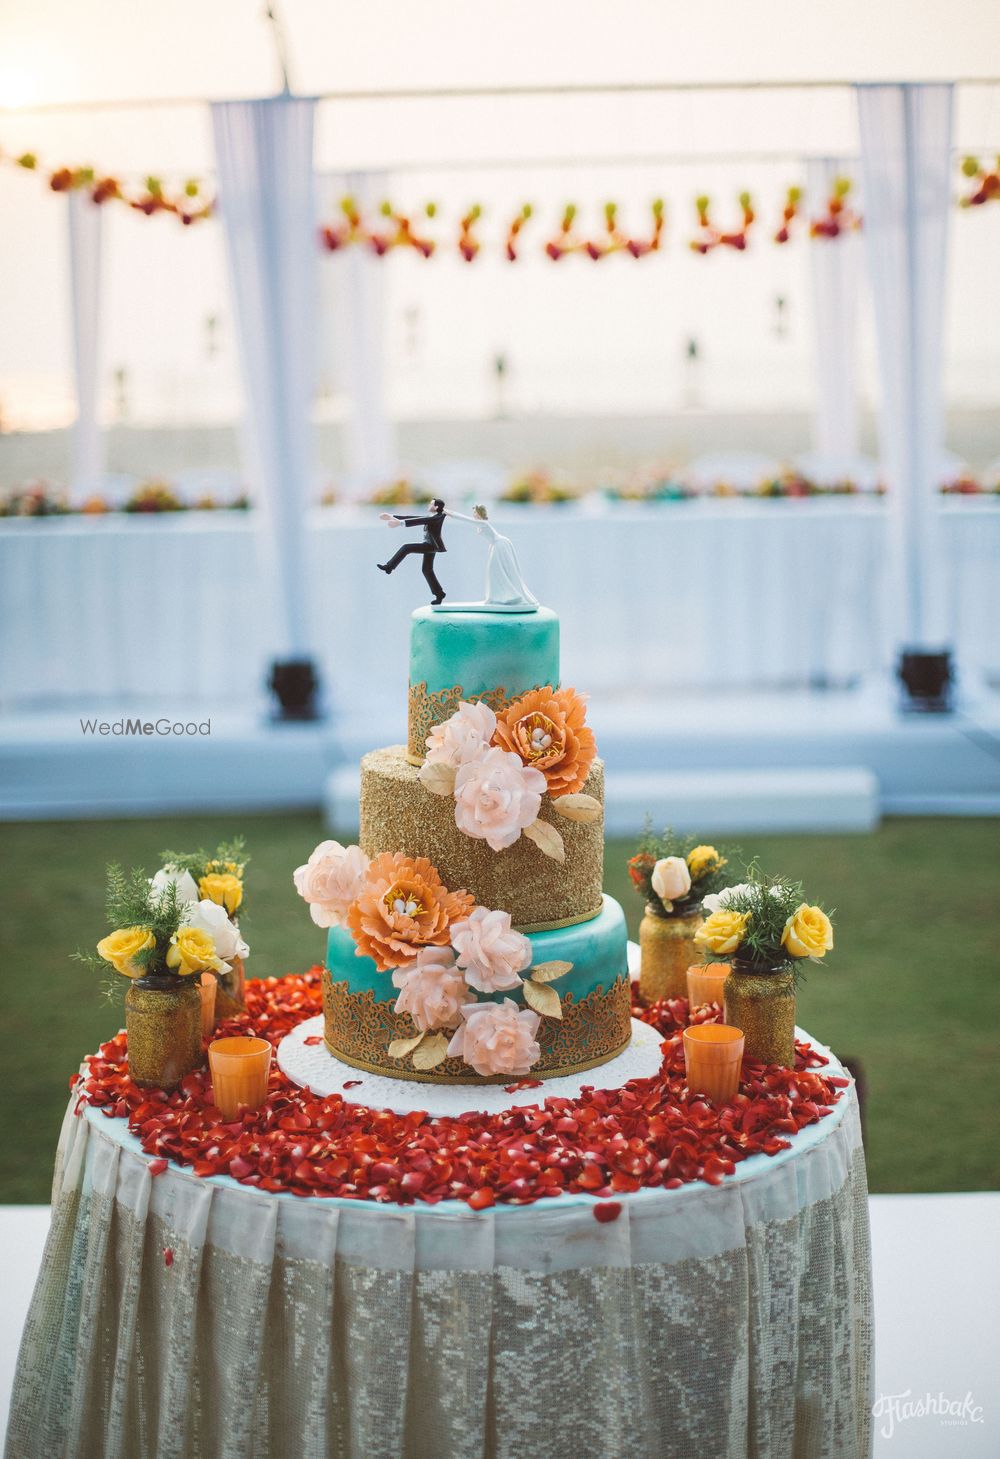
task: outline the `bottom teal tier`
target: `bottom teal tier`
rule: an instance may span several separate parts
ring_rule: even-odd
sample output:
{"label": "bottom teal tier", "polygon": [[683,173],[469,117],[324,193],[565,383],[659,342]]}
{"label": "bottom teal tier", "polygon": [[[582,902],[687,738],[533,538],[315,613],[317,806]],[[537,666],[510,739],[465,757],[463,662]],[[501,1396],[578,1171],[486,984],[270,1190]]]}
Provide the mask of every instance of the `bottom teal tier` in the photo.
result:
{"label": "bottom teal tier", "polygon": [[[532,966],[555,961],[571,962],[571,969],[550,986],[559,992],[562,1018],[543,1017],[537,1037],[543,1055],[529,1077],[550,1078],[606,1063],[626,1046],[630,1037],[630,991],[627,966],[627,934],[623,910],[615,900],[605,895],[600,913],[595,918],[563,928],[528,935],[533,948]],[[380,973],[371,957],[358,955],[352,935],[344,929],[329,929],[324,994],[325,1040],[332,1053],[352,1066],[405,1079],[472,1084],[510,1082],[510,1076],[487,1078],[477,1075],[459,1059],[449,1058],[426,1073],[413,1068],[408,1059],[390,1059],[387,1048],[392,1041],[411,1038],[417,1033],[408,1015],[394,1013],[397,993],[389,973]],[[522,991],[490,994],[494,1002],[507,997],[524,1004]]]}

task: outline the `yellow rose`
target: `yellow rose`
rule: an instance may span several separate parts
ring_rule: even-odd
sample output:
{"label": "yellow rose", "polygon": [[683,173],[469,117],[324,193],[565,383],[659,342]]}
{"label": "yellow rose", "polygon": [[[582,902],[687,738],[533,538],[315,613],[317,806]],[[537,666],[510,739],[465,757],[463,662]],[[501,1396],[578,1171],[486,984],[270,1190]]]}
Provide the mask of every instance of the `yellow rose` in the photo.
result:
{"label": "yellow rose", "polygon": [[696,880],[709,872],[717,870],[726,865],[726,859],[722,858],[715,847],[708,845],[698,845],[688,853],[686,860],[691,877]]}
{"label": "yellow rose", "polygon": [[793,958],[820,958],[834,946],[833,929],[829,917],[818,907],[802,903],[787,920],[782,937],[782,944]]}
{"label": "yellow rose", "polygon": [[133,960],[140,954],[155,946],[155,939],[150,929],[141,925],[116,930],[101,940],[97,945],[98,956],[110,963],[118,973],[133,978],[141,977],[147,969]]}
{"label": "yellow rose", "polygon": [[740,947],[748,922],[748,915],[723,909],[711,914],[695,934],[695,941],[717,955],[734,953]]}
{"label": "yellow rose", "polygon": [[166,956],[167,966],[183,977],[207,970],[224,971],[224,965],[216,953],[215,943],[209,934],[196,927],[181,927],[172,937]]}
{"label": "yellow rose", "polygon": [[200,878],[198,885],[201,897],[214,902],[225,907],[226,911],[231,915],[240,907],[243,897],[243,884],[238,877],[230,873],[210,873]]}

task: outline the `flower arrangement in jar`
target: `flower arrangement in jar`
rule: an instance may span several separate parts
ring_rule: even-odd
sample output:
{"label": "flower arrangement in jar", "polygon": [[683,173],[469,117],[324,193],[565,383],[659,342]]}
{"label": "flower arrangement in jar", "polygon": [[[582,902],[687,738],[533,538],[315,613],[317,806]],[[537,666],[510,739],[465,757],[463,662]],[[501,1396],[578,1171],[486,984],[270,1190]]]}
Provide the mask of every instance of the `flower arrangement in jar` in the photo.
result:
{"label": "flower arrangement in jar", "polygon": [[668,829],[658,838],[647,828],[639,847],[628,863],[629,877],[646,904],[640,930],[640,992],[647,1003],[687,995],[686,969],[700,958],[693,938],[702,920],[702,900],[725,884],[729,856],[712,845],[698,842],[694,837],[683,838]]}
{"label": "flower arrangement in jar", "polygon": [[141,869],[127,873],[113,864],[108,870],[107,909],[111,931],[97,943],[96,953],[77,955],[91,966],[108,966],[131,981],[125,999],[129,1073],[138,1086],[170,1090],[203,1062],[199,976],[206,971],[217,975],[227,970],[211,932],[191,921],[192,904],[186,901],[177,881],[149,879]]}
{"label": "flower arrangement in jar", "polygon": [[226,969],[217,973],[219,984],[216,1004],[217,1014],[221,1019],[245,1008],[245,965],[250,949],[242,935],[237,913],[245,912],[245,875],[248,858],[242,837],[219,845],[212,854],[201,849],[190,852],[163,851],[161,868],[152,879],[152,887],[159,889],[174,884],[178,896],[187,908],[186,921],[189,926],[199,927],[213,938]]}
{"label": "flower arrangement in jar", "polygon": [[748,870],[748,880],[705,897],[704,910],[708,914],[694,937],[698,946],[715,960],[730,963],[731,971],[725,982],[725,1021],[744,1031],[746,1057],[760,1062],[794,1066],[795,988],[805,962],[822,960],[834,945],[831,916],[819,906],[808,903],[801,883],[766,875],[755,863]]}

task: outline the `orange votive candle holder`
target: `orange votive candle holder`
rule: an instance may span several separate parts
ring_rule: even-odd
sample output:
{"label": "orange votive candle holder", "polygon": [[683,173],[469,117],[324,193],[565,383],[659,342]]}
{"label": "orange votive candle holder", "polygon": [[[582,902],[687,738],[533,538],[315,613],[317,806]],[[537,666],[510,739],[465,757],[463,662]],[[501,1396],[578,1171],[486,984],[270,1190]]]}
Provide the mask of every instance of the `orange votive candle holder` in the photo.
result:
{"label": "orange votive candle holder", "polygon": [[715,1104],[727,1103],[734,1098],[738,1091],[744,1047],[744,1034],[740,1029],[724,1024],[704,1024],[687,1027],[683,1032],[683,1040],[688,1088],[693,1092],[702,1094]]}
{"label": "orange votive candle holder", "polygon": [[208,1053],[213,1089],[213,1100],[225,1120],[235,1119],[241,1106],[252,1110],[257,1109],[266,1101],[272,1053],[272,1046],[266,1039],[249,1036],[234,1036],[215,1040],[210,1044]]}
{"label": "orange votive candle holder", "polygon": [[721,1007],[724,1002],[723,988],[730,971],[729,965],[724,963],[696,964],[689,967],[686,974],[689,1004],[692,1009],[708,1003],[716,1003]]}
{"label": "orange votive candle holder", "polygon": [[210,1038],[215,1028],[216,1016],[215,1012],[218,983],[214,975],[208,972],[201,974],[199,981],[199,991],[201,999],[201,1032],[203,1038]]}

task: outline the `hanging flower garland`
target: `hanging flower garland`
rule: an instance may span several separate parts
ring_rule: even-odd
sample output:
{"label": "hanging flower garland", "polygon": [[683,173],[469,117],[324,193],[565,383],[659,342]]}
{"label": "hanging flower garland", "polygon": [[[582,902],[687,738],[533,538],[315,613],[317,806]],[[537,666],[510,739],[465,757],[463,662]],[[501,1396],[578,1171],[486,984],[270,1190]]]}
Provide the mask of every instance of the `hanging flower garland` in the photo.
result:
{"label": "hanging flower garland", "polygon": [[739,194],[738,202],[743,215],[740,228],[730,232],[722,232],[711,222],[710,211],[711,199],[706,195],[700,195],[695,202],[699,230],[696,236],[690,240],[689,247],[696,253],[704,256],[720,246],[740,251],[746,250],[748,233],[756,218],[750,193],[745,190]]}
{"label": "hanging flower garland", "polygon": [[0,160],[45,177],[51,190],[60,194],[87,190],[93,204],[100,205],[110,202],[119,202],[147,216],[162,213],[172,214],[185,226],[208,218],[214,211],[214,200],[203,195],[201,182],[196,178],[189,178],[179,188],[167,190],[162,179],[154,175],[148,175],[140,189],[129,188],[113,175],[97,173],[94,168],[61,166],[53,170],[42,169],[36,153],[28,151],[15,155],[0,151]]}
{"label": "hanging flower garland", "polygon": [[[341,199],[339,206],[341,217],[335,224],[322,227],[320,231],[320,241],[328,251],[333,252],[353,244],[362,244],[380,257],[397,248],[411,248],[425,258],[431,257],[437,247],[434,240],[418,232],[409,215],[396,210],[388,200],[380,204],[379,215],[388,226],[369,224],[352,196],[348,195]],[[424,209],[424,216],[429,220],[436,216],[436,204],[429,202]]]}
{"label": "hanging flower garland", "polygon": [[618,227],[618,205],[611,201],[604,205],[604,234],[596,239],[580,237],[573,231],[578,209],[572,203],[565,207],[558,233],[545,244],[545,254],[556,263],[569,254],[578,253],[584,254],[594,261],[598,261],[614,253],[627,252],[636,259],[660,249],[664,222],[664,205],[662,199],[657,199],[651,204],[652,228],[649,238],[630,237]]}
{"label": "hanging flower garland", "polygon": [[980,164],[979,159],[973,156],[966,156],[961,165],[961,171],[964,178],[975,182],[975,187],[973,191],[960,197],[958,205],[964,208],[978,206],[991,201],[1000,201],[1000,157],[997,158],[994,166],[988,168]]}

